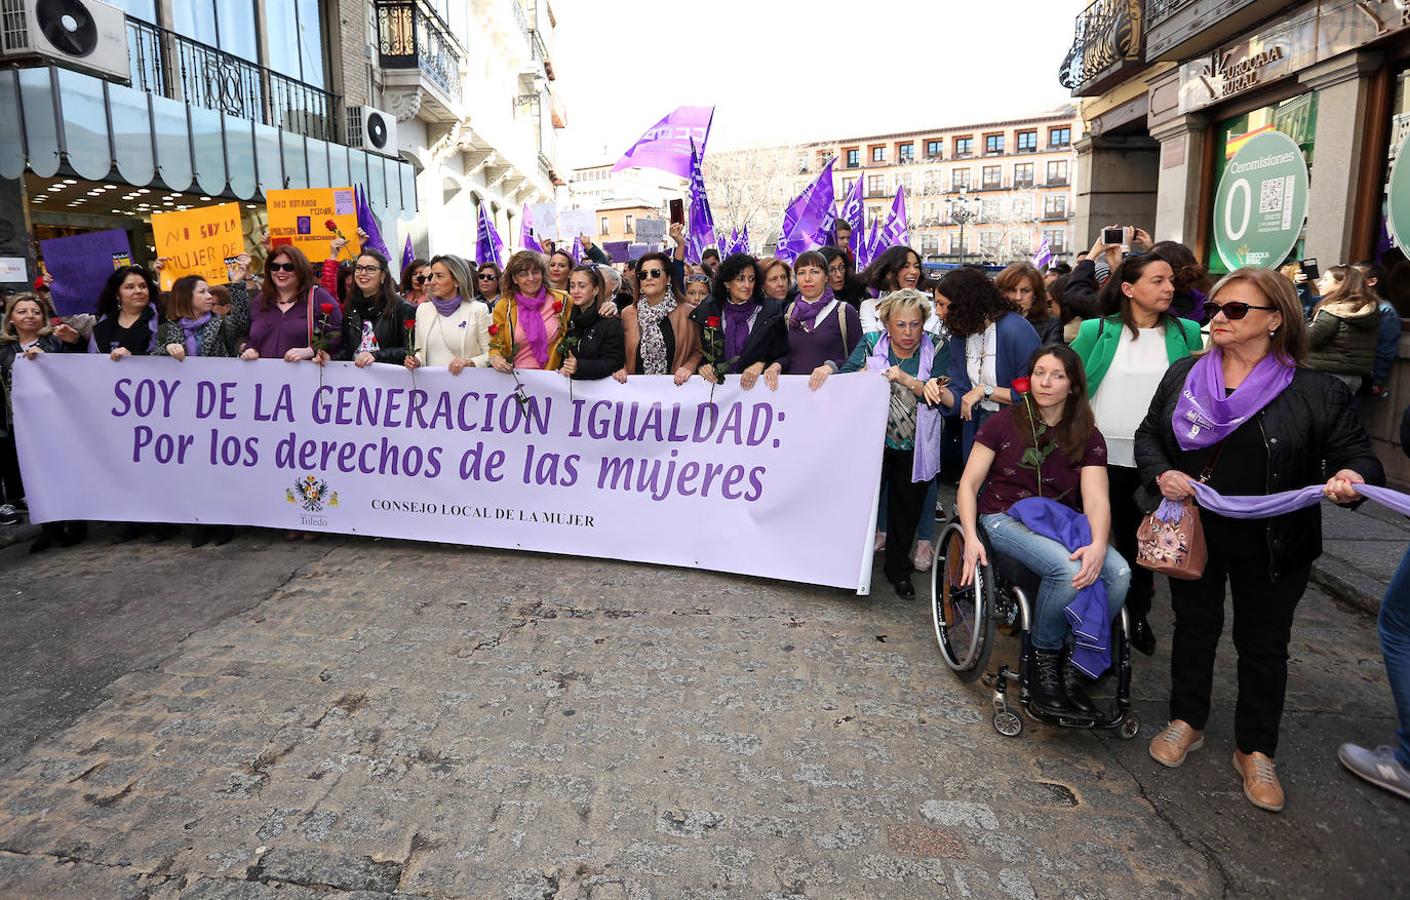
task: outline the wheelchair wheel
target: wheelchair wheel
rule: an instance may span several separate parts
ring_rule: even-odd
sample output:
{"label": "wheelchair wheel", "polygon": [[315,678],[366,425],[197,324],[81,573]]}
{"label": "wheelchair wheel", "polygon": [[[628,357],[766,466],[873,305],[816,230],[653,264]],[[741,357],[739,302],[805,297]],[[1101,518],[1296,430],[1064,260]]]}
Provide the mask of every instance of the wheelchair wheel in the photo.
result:
{"label": "wheelchair wheel", "polygon": [[1122,740],[1131,740],[1139,733],[1140,721],[1136,712],[1132,710],[1128,710],[1123,717],[1122,721],[1117,731],[1118,737]]}
{"label": "wheelchair wheel", "polygon": [[958,521],[945,525],[937,540],[937,550],[931,572],[932,619],[936,639],[944,661],[963,681],[971,682],[982,674],[992,647],[995,629],[992,613],[994,606],[992,571],[987,567],[978,567],[973,582],[966,586],[959,585],[963,569],[964,533]]}
{"label": "wheelchair wheel", "polygon": [[1008,737],[1018,736],[1022,731],[1022,721],[1015,713],[1007,711],[994,714],[992,722],[995,729],[999,734]]}

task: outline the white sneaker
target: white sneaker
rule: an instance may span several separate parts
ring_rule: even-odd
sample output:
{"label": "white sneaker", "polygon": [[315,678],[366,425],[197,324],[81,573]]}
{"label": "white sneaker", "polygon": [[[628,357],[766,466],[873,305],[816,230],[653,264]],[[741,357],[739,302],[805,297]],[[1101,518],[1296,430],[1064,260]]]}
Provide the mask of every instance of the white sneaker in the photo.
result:
{"label": "white sneaker", "polygon": [[919,572],[928,572],[932,567],[935,555],[933,541],[921,540],[917,542],[913,556],[914,569]]}
{"label": "white sneaker", "polygon": [[19,512],[15,506],[10,504],[0,504],[0,526],[10,526],[17,525],[20,520],[20,516]]}
{"label": "white sneaker", "polygon": [[886,542],[886,532],[877,530],[874,545],[874,552],[879,553],[884,551]]}

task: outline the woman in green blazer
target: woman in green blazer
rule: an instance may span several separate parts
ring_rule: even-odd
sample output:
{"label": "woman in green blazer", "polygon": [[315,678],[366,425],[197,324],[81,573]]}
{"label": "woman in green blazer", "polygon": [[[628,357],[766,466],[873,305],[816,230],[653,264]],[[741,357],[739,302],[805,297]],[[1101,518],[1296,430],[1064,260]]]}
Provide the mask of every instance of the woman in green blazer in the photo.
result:
{"label": "woman in green blazer", "polygon": [[1125,602],[1131,621],[1131,644],[1147,655],[1153,654],[1156,642],[1147,620],[1154,589],[1153,572],[1135,565],[1136,533],[1143,516],[1133,497],[1140,484],[1134,460],[1134,436],[1169,365],[1203,347],[1198,323],[1171,315],[1168,311],[1175,294],[1172,266],[1163,260],[1148,255],[1128,257],[1116,269],[1102,290],[1102,309],[1110,314],[1106,318],[1085,320],[1071,346],[1084,363],[1095,422],[1107,442],[1112,544],[1132,566],[1132,582]]}

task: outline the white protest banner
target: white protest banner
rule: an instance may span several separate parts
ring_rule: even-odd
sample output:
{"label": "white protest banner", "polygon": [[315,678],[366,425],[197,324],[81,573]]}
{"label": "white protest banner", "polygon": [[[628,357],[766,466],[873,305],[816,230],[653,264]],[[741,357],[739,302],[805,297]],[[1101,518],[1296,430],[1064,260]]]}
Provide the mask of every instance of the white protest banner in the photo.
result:
{"label": "white protest banner", "polygon": [[873,530],[888,397],[885,381],[871,373],[832,376],[819,392],[809,392],[805,377],[784,377],[776,393],[762,384],[745,393],[734,375],[713,393],[699,377],[678,388],[668,376],[571,383],[554,372],[519,372],[523,392],[516,398],[515,378],[486,369],[409,371],[399,366],[317,365],[219,359],[130,358],[115,362],[102,355],[49,354],[15,363],[13,397],[19,453],[32,520],[147,521],[245,525],[358,534],[641,561],[869,590]]}
{"label": "white protest banner", "polygon": [[560,239],[566,241],[581,236],[593,234],[594,214],[592,210],[574,209],[572,210],[559,210],[559,231]]}

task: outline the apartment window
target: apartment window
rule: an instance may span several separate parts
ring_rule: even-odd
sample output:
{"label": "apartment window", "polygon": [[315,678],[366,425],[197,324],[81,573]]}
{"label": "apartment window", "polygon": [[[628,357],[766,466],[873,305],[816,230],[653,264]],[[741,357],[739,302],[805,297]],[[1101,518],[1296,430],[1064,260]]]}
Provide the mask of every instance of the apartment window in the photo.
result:
{"label": "apartment window", "polygon": [[957,232],[950,235],[950,253],[956,255],[967,252],[966,242],[962,242],[961,236]]}
{"label": "apartment window", "polygon": [[885,176],[879,175],[867,176],[867,190],[869,195],[873,196],[885,194],[886,192]]}
{"label": "apartment window", "polygon": [[956,157],[967,157],[972,155],[973,151],[973,137],[958,137],[954,139],[954,151]]}
{"label": "apartment window", "polygon": [[850,195],[858,178],[853,177],[843,178],[843,196]]}
{"label": "apartment window", "polygon": [[870,156],[872,162],[883,163],[886,161],[886,150],[885,146],[872,146]]}
{"label": "apartment window", "polygon": [[1068,161],[1064,160],[1055,160],[1047,162],[1046,183],[1051,186],[1062,186],[1068,184]]}
{"label": "apartment window", "polygon": [[996,199],[984,199],[981,203],[981,221],[986,222],[998,222],[1002,217],[1000,201]]}
{"label": "apartment window", "polygon": [[859,148],[850,148],[845,151],[846,155],[846,168],[858,168],[860,164],[859,159]]}
{"label": "apartment window", "polygon": [[1044,195],[1044,218],[1059,218],[1066,216],[1067,206],[1067,195],[1058,193]]}
{"label": "apartment window", "polygon": [[631,213],[624,216],[624,232],[627,234],[634,234],[634,217]]}
{"label": "apartment window", "polygon": [[1050,250],[1055,254],[1066,252],[1066,231],[1063,229],[1046,229],[1042,231],[1043,240],[1048,243]]}
{"label": "apartment window", "polygon": [[971,170],[967,168],[954,170],[951,175],[951,190],[958,190],[962,187],[968,189],[971,185]]}
{"label": "apartment window", "polygon": [[982,188],[985,190],[993,190],[1001,188],[1002,184],[1002,167],[997,165],[991,166],[984,166],[982,170]]}
{"label": "apartment window", "polygon": [[941,172],[937,171],[927,171],[923,177],[923,192],[927,194],[937,194],[943,191]]}
{"label": "apartment window", "polygon": [[881,223],[881,218],[883,211],[883,207],[868,207],[866,219],[868,228],[874,226],[879,227]]}
{"label": "apartment window", "polygon": [[1033,163],[1021,163],[1014,165],[1013,178],[1014,179],[1013,186],[1017,189],[1033,188],[1034,180],[1035,167]]}
{"label": "apartment window", "polygon": [[897,157],[900,162],[907,163],[913,161],[914,157],[914,142],[900,143],[897,148]]}
{"label": "apartment window", "polygon": [[980,247],[982,252],[985,256],[992,257],[997,255],[1002,236],[1000,232],[996,231],[985,231],[980,233]]}
{"label": "apartment window", "polygon": [[912,176],[910,172],[897,174],[896,183],[898,188],[903,188],[906,194],[909,195],[913,193]]}
{"label": "apartment window", "polygon": [[[326,86],[323,33],[321,23],[319,0],[265,0],[261,21],[280,23],[279,27],[266,29],[269,48],[268,67],[276,72],[321,88]],[[221,16],[248,4],[221,1],[215,4],[221,11]],[[247,40],[254,41],[258,32],[251,25]],[[248,59],[256,59],[255,53],[245,54],[236,52]],[[226,41],[227,29],[221,26],[222,41]],[[173,3],[173,12],[185,4]]]}
{"label": "apartment window", "polygon": [[1055,148],[1063,148],[1069,146],[1071,142],[1071,130],[1070,126],[1062,126],[1049,128],[1049,146]]}
{"label": "apartment window", "polygon": [[1004,150],[1004,134],[990,134],[985,136],[985,155],[1001,154]]}
{"label": "apartment window", "polygon": [[600,235],[605,236],[610,235],[610,227],[609,218],[604,216],[600,218]]}
{"label": "apartment window", "polygon": [[1021,131],[1017,133],[1017,149],[1019,153],[1030,152],[1036,152],[1038,147],[1038,134],[1036,130],[1030,131]]}
{"label": "apartment window", "polygon": [[927,158],[939,158],[942,154],[942,141],[938,139],[928,139],[925,144],[925,154]]}
{"label": "apartment window", "polygon": [[920,240],[920,251],[922,256],[935,256],[939,254],[939,236],[934,234],[922,234]]}
{"label": "apartment window", "polygon": [[1033,213],[1033,203],[1031,195],[1029,196],[1020,196],[1012,197],[1010,201],[1010,210],[1011,218],[1016,221],[1022,221],[1031,220]]}
{"label": "apartment window", "polygon": [[1012,232],[1009,239],[1012,256],[1017,257],[1031,257],[1033,253],[1032,240],[1032,234],[1025,232]]}
{"label": "apartment window", "polygon": [[[254,3],[218,3],[213,0],[188,0],[188,2],[172,4],[173,27],[178,34],[252,61],[258,59],[259,55],[256,39]],[[298,78],[298,68],[289,73]]]}

